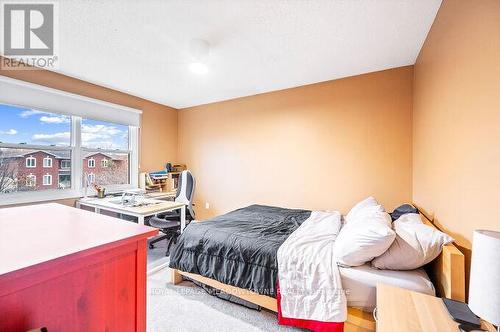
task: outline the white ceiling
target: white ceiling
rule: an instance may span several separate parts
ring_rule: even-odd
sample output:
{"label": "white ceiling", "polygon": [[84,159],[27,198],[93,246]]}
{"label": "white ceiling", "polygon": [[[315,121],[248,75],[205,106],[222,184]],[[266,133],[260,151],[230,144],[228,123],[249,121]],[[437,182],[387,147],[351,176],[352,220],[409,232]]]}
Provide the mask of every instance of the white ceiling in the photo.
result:
{"label": "white ceiling", "polygon": [[[255,0],[208,0],[136,1],[112,0],[66,0],[59,3],[59,33],[60,63],[59,72],[177,108],[181,108],[313,83],[396,67],[414,64],[439,7],[441,0]],[[189,44],[193,38],[201,38],[210,42],[210,54],[207,60],[209,71],[206,75],[196,75],[188,70],[190,61]]]}

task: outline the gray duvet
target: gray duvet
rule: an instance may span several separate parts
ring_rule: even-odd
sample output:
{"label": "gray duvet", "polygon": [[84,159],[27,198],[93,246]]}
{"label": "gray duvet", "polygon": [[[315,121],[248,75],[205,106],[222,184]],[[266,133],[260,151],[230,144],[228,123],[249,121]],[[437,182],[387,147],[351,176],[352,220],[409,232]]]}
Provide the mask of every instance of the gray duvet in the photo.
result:
{"label": "gray duvet", "polygon": [[288,236],[300,226],[310,215],[311,211],[259,205],[252,205],[228,213],[203,222],[193,222],[188,225],[180,237],[170,256],[170,267],[184,271],[194,273],[217,280],[223,283],[250,290],[263,295],[276,297],[277,267],[277,253],[278,249]]}

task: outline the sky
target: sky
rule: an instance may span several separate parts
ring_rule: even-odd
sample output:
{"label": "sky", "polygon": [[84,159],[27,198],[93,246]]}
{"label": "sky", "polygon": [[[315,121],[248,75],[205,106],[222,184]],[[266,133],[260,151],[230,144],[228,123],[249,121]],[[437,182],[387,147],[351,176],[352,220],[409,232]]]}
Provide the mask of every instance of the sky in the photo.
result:
{"label": "sky", "polygon": [[[0,142],[7,143],[22,143],[40,145],[70,146],[70,117],[62,115],[40,111],[32,109],[0,104]],[[128,126],[105,122],[87,119],[82,119],[82,146],[90,148],[115,149],[120,149],[127,150],[128,144]]]}

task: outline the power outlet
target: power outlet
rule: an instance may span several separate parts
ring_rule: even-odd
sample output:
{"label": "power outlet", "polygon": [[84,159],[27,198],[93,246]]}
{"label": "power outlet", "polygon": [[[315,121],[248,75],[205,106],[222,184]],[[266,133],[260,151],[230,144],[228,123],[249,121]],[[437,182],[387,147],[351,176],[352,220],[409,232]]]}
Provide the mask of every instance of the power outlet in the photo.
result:
{"label": "power outlet", "polygon": [[210,203],[209,202],[205,202],[205,209],[210,209]]}

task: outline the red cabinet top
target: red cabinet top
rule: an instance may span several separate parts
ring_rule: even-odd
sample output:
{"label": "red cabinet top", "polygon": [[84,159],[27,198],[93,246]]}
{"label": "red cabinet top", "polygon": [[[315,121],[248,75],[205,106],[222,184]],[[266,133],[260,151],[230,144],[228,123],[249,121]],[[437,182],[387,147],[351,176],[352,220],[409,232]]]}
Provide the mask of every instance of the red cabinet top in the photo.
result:
{"label": "red cabinet top", "polygon": [[158,233],[157,229],[110,217],[54,203],[42,204],[0,209],[0,276],[35,265],[54,260],[69,255],[111,244],[118,241],[123,242],[129,241],[134,242],[141,238],[152,236]]}

